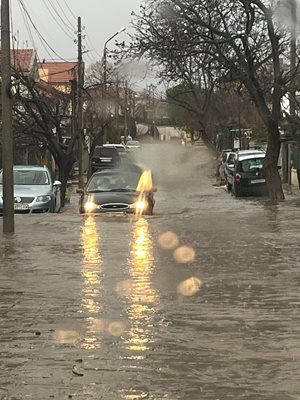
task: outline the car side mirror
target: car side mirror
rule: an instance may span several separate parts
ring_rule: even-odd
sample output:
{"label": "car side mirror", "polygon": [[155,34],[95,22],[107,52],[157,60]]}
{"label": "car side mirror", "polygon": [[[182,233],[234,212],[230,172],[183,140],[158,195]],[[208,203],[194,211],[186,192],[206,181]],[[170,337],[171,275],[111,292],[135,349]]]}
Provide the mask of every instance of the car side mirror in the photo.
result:
{"label": "car side mirror", "polygon": [[56,180],[55,180],[53,184],[53,186],[61,186],[62,184],[60,181]]}
{"label": "car side mirror", "polygon": [[77,188],[76,191],[77,194],[83,194],[84,192],[85,191],[81,188]]}

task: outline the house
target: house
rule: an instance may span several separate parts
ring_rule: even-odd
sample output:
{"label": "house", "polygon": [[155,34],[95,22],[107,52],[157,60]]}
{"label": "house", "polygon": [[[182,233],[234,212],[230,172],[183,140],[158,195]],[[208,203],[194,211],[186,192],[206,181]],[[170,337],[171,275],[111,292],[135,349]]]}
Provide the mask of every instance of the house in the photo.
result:
{"label": "house", "polygon": [[71,90],[72,80],[77,80],[78,62],[64,62],[44,61],[38,64],[38,68],[39,74],[41,81],[45,82],[53,87],[57,90],[62,92],[69,93]]}

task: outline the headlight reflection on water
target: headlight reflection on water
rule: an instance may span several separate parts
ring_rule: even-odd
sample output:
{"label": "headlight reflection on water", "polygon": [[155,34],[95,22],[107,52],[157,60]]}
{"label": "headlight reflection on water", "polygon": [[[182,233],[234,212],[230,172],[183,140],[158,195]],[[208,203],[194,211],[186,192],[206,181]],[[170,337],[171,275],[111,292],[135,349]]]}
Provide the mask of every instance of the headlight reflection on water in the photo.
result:
{"label": "headlight reflection on water", "polygon": [[153,242],[149,227],[147,220],[143,218],[140,218],[135,221],[129,262],[129,271],[130,279],[126,281],[119,283],[116,288],[118,294],[124,289],[125,296],[130,303],[128,310],[128,317],[131,323],[131,327],[125,340],[126,349],[135,352],[128,357],[140,360],[146,356],[142,354],[148,350],[155,340],[152,333],[152,320],[159,302],[159,298],[157,293],[152,284],[152,277],[154,265],[153,252]]}
{"label": "headlight reflection on water", "polygon": [[96,222],[94,216],[88,216],[85,221],[82,231],[82,241],[83,263],[81,273],[83,278],[82,301],[82,311],[87,314],[86,323],[87,321],[87,331],[83,342],[82,347],[86,349],[93,349],[98,348],[101,346],[99,335],[95,335],[101,331],[96,329],[98,319],[96,318],[102,310],[102,306],[100,301],[101,289],[101,272],[102,262],[100,250],[100,236],[98,232]]}

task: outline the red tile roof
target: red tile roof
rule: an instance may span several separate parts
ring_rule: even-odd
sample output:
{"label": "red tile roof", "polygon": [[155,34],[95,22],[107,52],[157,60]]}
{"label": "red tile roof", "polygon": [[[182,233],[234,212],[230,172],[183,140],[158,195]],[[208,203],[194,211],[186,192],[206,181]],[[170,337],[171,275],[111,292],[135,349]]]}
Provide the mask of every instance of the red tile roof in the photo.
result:
{"label": "red tile roof", "polygon": [[58,85],[65,84],[69,85],[70,83],[69,81],[76,78],[77,72],[77,62],[44,62],[39,64],[39,68],[40,78],[45,81],[51,84]]}
{"label": "red tile roof", "polygon": [[[17,71],[21,71],[27,73],[32,71],[34,67],[34,63],[36,59],[36,51],[32,49],[14,49],[16,50],[11,50],[11,62],[12,68],[16,69]],[[1,57],[1,51],[0,53],[0,59]]]}

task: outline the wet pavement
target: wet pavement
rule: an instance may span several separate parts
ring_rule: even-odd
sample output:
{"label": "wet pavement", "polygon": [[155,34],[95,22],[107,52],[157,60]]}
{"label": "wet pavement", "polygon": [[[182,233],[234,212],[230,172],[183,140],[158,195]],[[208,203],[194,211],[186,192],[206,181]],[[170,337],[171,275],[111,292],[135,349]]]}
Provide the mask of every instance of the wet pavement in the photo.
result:
{"label": "wet pavement", "polygon": [[63,213],[56,215],[16,215],[16,235],[12,238],[0,238],[0,399],[105,399],[146,399],[223,400],[227,399],[276,400],[300,400],[300,232],[299,195],[288,195],[286,202],[278,206],[270,206],[264,198],[235,199],[222,188],[213,187],[213,158],[204,147],[186,149],[176,145],[150,145],[146,145],[139,157],[152,167],[158,189],[154,216],[142,218],[123,216],[82,216],[77,213],[76,197]]}

